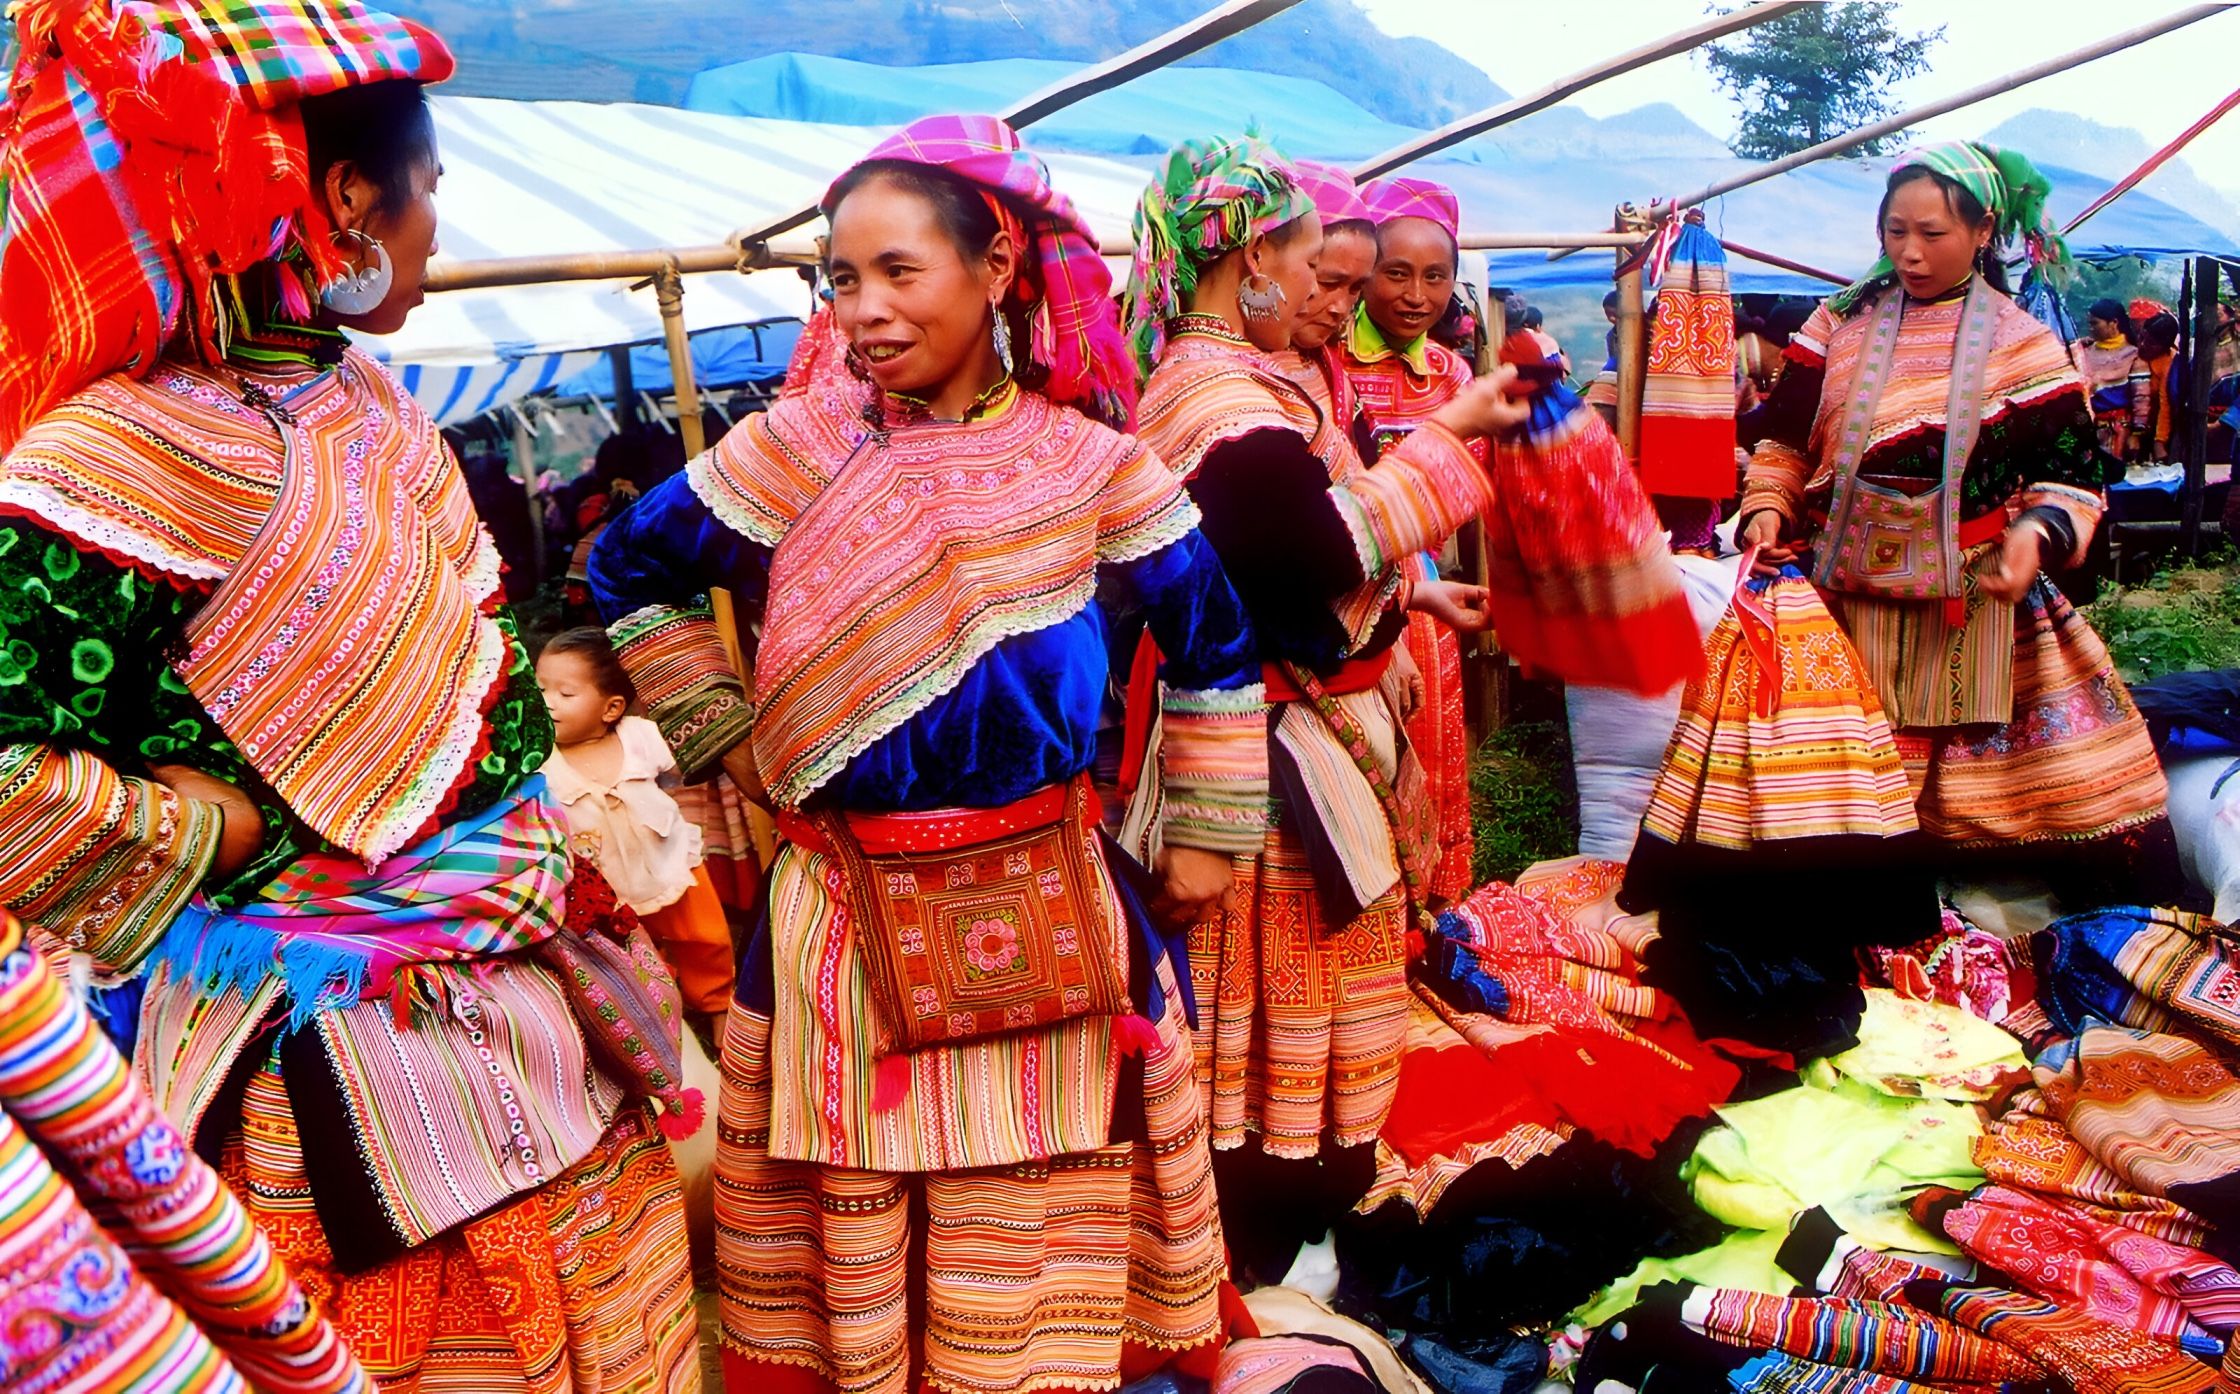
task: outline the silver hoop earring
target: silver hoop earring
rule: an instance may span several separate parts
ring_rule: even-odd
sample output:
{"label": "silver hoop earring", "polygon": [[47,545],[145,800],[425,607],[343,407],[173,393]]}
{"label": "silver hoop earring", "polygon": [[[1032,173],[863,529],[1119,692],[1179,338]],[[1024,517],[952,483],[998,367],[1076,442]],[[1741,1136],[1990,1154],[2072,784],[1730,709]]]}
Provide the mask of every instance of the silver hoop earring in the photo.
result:
{"label": "silver hoop earring", "polygon": [[1246,318],[1256,320],[1267,320],[1278,317],[1288,300],[1282,285],[1258,273],[1253,273],[1246,278],[1238,290],[1239,309]]}
{"label": "silver hoop earring", "polygon": [[352,228],[333,235],[338,239],[352,239],[369,253],[372,261],[356,271],[344,274],[320,289],[321,303],[334,313],[345,316],[362,316],[375,310],[387,299],[395,280],[392,260],[381,242],[360,229]]}
{"label": "silver hoop earring", "polygon": [[1007,376],[1015,371],[1013,344],[1011,330],[1000,304],[993,307],[993,342],[995,352]]}

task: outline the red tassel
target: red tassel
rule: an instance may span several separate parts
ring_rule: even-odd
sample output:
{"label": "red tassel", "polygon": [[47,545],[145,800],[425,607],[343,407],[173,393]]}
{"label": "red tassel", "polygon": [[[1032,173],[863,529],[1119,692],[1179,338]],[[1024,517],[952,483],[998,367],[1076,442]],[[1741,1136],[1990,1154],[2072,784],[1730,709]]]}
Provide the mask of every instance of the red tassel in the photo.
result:
{"label": "red tassel", "polygon": [[411,1012],[411,977],[409,965],[398,969],[393,978],[389,998],[393,1024],[399,1031],[409,1029]]}
{"label": "red tassel", "polygon": [[1131,1013],[1115,1019],[1112,1037],[1114,1046],[1122,1058],[1133,1058],[1141,1055],[1158,1044],[1159,1036],[1155,1025],[1145,1017]]}
{"label": "red tassel", "polygon": [[1426,954],[1428,946],[1426,935],[1421,929],[1412,928],[1407,931],[1404,938],[1404,950],[1407,961],[1412,962],[1419,960]]}
{"label": "red tassel", "polygon": [[881,1058],[875,1069],[872,1108],[875,1113],[890,1112],[900,1107],[909,1093],[911,1082],[911,1064],[908,1054],[897,1053]]}
{"label": "red tassel", "polygon": [[681,1093],[679,1106],[665,1108],[658,1120],[658,1127],[666,1138],[680,1141],[695,1135],[705,1119],[705,1097],[703,1091],[696,1088],[687,1088]]}

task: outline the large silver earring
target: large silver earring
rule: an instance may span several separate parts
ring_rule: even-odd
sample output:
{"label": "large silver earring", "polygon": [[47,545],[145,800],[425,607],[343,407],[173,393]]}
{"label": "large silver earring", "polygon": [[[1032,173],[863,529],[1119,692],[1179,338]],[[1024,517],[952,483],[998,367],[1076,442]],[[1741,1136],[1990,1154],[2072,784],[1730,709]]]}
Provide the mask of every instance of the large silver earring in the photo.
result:
{"label": "large silver earring", "polygon": [[1245,278],[1238,291],[1239,308],[1246,318],[1256,320],[1268,320],[1279,316],[1288,299],[1281,284],[1258,273],[1252,273]]}
{"label": "large silver earring", "polygon": [[375,311],[388,297],[394,281],[393,263],[382,242],[359,229],[351,228],[334,235],[336,239],[352,239],[371,254],[371,261],[356,272],[345,274],[321,288],[320,297],[323,304],[337,315],[361,316]]}
{"label": "large silver earring", "polygon": [[1006,375],[1012,374],[1015,368],[1012,335],[1008,320],[999,304],[993,307],[993,339],[994,349]]}

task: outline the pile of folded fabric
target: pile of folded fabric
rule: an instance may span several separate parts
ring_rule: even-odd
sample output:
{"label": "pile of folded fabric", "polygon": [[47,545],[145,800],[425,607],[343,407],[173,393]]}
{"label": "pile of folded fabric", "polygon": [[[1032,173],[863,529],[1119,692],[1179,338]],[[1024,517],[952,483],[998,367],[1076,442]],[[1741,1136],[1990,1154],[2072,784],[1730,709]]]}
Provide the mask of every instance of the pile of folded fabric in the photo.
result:
{"label": "pile of folded fabric", "polygon": [[[1871,991],[1859,1048],[1808,1068],[1805,1089],[1914,1115],[1904,1127],[1876,1129],[1814,1101],[1783,1121],[1754,1115],[1783,1096],[1729,1108],[1689,1164],[1697,1202],[1740,1227],[1710,1253],[1643,1268],[1580,1314],[1593,1330],[1570,1373],[1581,1389],[1784,1391],[2067,1389],[2086,1394],[2189,1394],[2240,1389],[2240,1271],[2240,939],[2221,925],[2175,911],[2114,909],[2057,920],[2028,946],[2037,993],[2005,1015],[2003,1034],[1955,1008]],[[2009,1033],[2032,1051],[2025,1074],[1992,1038]],[[1930,1136],[1932,1109],[1958,1109]],[[1907,1056],[1906,1041],[1931,1048],[1932,1060]],[[1965,954],[1964,930],[1940,962]]]}

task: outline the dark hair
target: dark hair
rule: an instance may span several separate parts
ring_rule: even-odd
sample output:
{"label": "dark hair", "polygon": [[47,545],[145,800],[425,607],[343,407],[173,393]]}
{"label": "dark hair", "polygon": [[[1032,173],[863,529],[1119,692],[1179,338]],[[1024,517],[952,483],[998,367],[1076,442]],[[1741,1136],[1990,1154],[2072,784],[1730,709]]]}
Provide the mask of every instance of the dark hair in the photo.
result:
{"label": "dark hair", "polygon": [[1602,305],[1605,311],[1615,311],[1619,305],[1619,292],[1615,288],[1604,295]]}
{"label": "dark hair", "polygon": [[[909,161],[884,159],[865,161],[847,170],[831,186],[821,206],[828,222],[847,197],[873,180],[889,183],[926,201],[933,209],[945,235],[966,262],[985,256],[1002,227],[988,199],[1003,199],[1006,207],[1024,224],[1026,219],[1013,202],[941,167]],[[1028,305],[1019,297],[1020,278],[1016,278],[1000,309],[1007,319],[1012,343],[1018,347],[1013,375],[1023,387],[1039,391],[1048,381],[1049,369],[1031,361],[1025,347],[1032,342]],[[1017,247],[1022,272],[1028,248]]]}
{"label": "dark hair", "polygon": [[[1915,164],[1895,169],[1889,177],[1875,217],[1876,241],[1880,246],[1892,196],[1904,185],[1922,179],[1932,179],[1944,195],[1948,209],[1971,229],[1983,223],[1989,215],[1981,201],[1961,184],[1927,166]],[[1977,270],[1995,290],[2011,295],[1995,228],[1988,255],[1978,260]]]}
{"label": "dark hair", "polygon": [[589,668],[596,688],[604,696],[621,697],[629,704],[636,705],[637,692],[606,631],[596,626],[583,626],[562,631],[547,641],[539,652],[539,658],[549,655],[573,655],[582,659]]}
{"label": "dark hair", "polygon": [[1815,305],[1808,301],[1784,301],[1772,309],[1764,318],[1761,332],[1771,341],[1785,348],[1793,335],[1802,329],[1813,313]]}
{"label": "dark hair", "polygon": [[2138,329],[2138,338],[2142,345],[2150,343],[2166,348],[2173,348],[2180,336],[2180,324],[2174,314],[2164,311],[2151,316]]}
{"label": "dark hair", "polygon": [[1367,219],[1354,218],[1323,223],[1325,239],[1338,234],[1348,234],[1362,236],[1375,243],[1375,225]]}
{"label": "dark hair", "polygon": [[1522,326],[1528,329],[1536,329],[1542,327],[1544,323],[1544,316],[1542,311],[1539,307],[1535,306],[1526,309],[1521,319]]}
{"label": "dark hair", "polygon": [[2088,310],[2088,317],[2115,324],[2126,337],[2130,337],[2132,328],[2128,313],[2122,303],[2111,298],[2102,298],[2092,303]]}
{"label": "dark hair", "polygon": [[423,85],[413,80],[386,80],[348,87],[304,99],[298,106],[304,123],[310,181],[315,193],[322,188],[328,170],[337,163],[350,161],[379,191],[381,209],[393,210],[412,200],[414,175],[437,162],[436,136]]}

